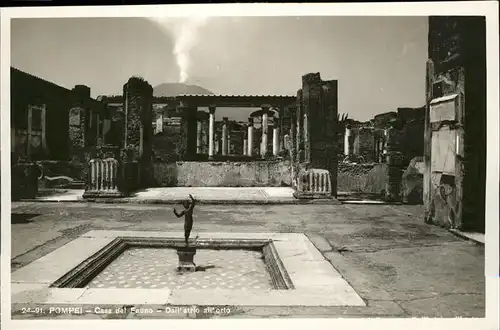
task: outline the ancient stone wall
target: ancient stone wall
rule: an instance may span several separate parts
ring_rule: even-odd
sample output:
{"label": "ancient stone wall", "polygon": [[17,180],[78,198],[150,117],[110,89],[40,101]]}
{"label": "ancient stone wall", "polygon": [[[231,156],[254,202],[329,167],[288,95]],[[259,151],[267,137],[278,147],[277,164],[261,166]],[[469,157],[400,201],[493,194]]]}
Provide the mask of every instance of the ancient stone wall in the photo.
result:
{"label": "ancient stone wall", "polygon": [[332,187],[332,195],[336,197],[336,190],[337,182],[336,178],[337,168],[337,159],[338,145],[337,141],[338,89],[338,80],[324,81],[322,80],[319,73],[310,73],[302,76],[302,89],[297,92],[297,106],[296,113],[298,133],[296,138],[297,152],[296,168],[302,167],[304,162],[309,168],[324,169],[329,171],[331,175]]}
{"label": "ancient stone wall", "polygon": [[[486,156],[486,54],[485,17],[429,17],[429,58],[427,76],[426,142],[425,146],[424,201],[426,208],[426,221],[440,225],[465,230],[484,231],[485,219]],[[439,148],[442,138],[449,135],[454,136],[455,143],[450,142],[442,153]],[[454,169],[437,162],[445,152],[454,163]]]}
{"label": "ancient stone wall", "polygon": [[351,192],[373,194],[384,196],[387,182],[387,164],[370,163],[363,164],[339,163],[338,168],[337,181],[338,183],[337,188],[339,192]]}
{"label": "ancient stone wall", "polygon": [[126,147],[124,152],[128,161],[138,161],[138,167],[139,175],[138,181],[140,187],[147,187],[153,182],[152,171],[152,159],[153,153],[152,149],[153,139],[152,112],[153,88],[148,82],[141,78],[135,77],[131,77],[123,88],[125,103],[125,143]]}
{"label": "ancient stone wall", "polygon": [[152,125],[152,97],[153,87],[141,78],[135,77],[131,77],[123,88],[125,103],[125,112],[126,146],[134,150],[134,157],[137,159],[147,158],[151,156]]}
{"label": "ancient stone wall", "polygon": [[12,152],[26,158],[27,146],[28,140],[20,135],[26,136],[26,134],[17,134],[21,131],[28,131],[28,109],[30,105],[37,106],[45,106],[46,116],[46,149],[43,154],[39,153],[35,160],[47,159],[60,160],[66,160],[69,156],[69,137],[68,120],[69,110],[72,105],[72,94],[70,90],[61,87],[44,80],[21,71],[11,68],[11,128],[16,131],[14,146]]}
{"label": "ancient stone wall", "polygon": [[42,133],[37,136],[37,140],[32,142],[30,160],[46,164],[49,175],[60,176],[66,176],[76,180],[81,180],[86,177],[86,168],[85,164],[88,160],[85,147],[98,144],[98,133],[101,129],[100,122],[107,117],[104,105],[90,97],[90,88],[83,85],[78,85],[72,90],[67,89],[11,67],[11,128],[13,132],[12,151],[12,159],[14,164],[20,158],[27,157],[28,132],[30,115],[29,108],[33,106],[43,109],[41,116],[35,115],[32,108],[31,115],[32,123],[31,127],[33,135],[35,129]]}
{"label": "ancient stone wall", "polygon": [[243,162],[210,162],[179,162],[173,163],[155,162],[153,165],[154,170],[155,186],[204,187],[242,187],[291,186],[290,162],[284,161],[265,161]]}

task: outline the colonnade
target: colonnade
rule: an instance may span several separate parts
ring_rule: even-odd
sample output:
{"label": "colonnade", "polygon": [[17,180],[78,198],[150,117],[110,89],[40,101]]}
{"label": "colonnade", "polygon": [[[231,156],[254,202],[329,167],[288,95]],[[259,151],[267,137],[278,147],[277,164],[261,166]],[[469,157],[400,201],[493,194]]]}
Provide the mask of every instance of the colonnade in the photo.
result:
{"label": "colonnade", "polygon": [[[222,122],[222,132],[218,135],[215,128],[215,116],[216,106],[209,106],[208,134],[208,154],[209,158],[213,158],[215,154],[219,153],[225,156],[231,153],[231,133],[228,117],[223,117]],[[253,148],[255,139],[254,134],[254,118],[249,118],[248,123],[243,132],[243,149],[242,154],[246,156],[255,156]],[[260,154],[263,158],[268,152],[269,126],[269,106],[262,106],[263,113],[261,117],[262,129],[262,133],[260,149]],[[276,157],[280,151],[280,134],[279,127],[272,127],[272,152]],[[197,154],[203,153],[203,125],[200,119],[197,123]]]}

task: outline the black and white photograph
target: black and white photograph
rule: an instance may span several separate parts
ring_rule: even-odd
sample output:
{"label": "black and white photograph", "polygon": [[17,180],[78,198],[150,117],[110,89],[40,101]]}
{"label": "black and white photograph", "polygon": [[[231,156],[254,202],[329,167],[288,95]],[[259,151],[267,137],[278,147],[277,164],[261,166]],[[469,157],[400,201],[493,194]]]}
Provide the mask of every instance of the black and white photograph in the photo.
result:
{"label": "black and white photograph", "polygon": [[388,319],[432,320],[449,320],[454,327],[498,328],[498,200],[498,2],[457,3],[438,6],[402,4],[393,5],[366,4],[373,12],[327,4],[296,7],[259,4],[152,6],[20,8],[2,9],[1,29],[2,37],[2,159],[2,325],[9,329],[35,328],[35,321],[50,321],[55,326],[89,320],[133,322],[139,320],[160,321],[165,330],[171,322],[202,320],[295,319],[299,321],[361,319]]}

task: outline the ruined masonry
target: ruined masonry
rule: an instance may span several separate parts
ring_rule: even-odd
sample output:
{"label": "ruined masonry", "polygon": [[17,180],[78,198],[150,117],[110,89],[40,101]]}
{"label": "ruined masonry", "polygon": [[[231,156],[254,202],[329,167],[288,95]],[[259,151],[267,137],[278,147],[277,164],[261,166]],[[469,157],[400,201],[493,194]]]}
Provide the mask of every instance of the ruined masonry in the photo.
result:
{"label": "ruined masonry", "polygon": [[426,100],[427,98],[424,160],[425,164],[424,187],[425,221],[447,227],[483,232],[485,225],[486,144],[486,38],[484,17],[429,17],[429,58],[427,66],[427,77]]}
{"label": "ruined masonry", "polygon": [[319,73],[311,73],[302,76],[302,89],[297,92],[296,127],[296,152],[297,158],[293,160],[295,165],[293,172],[298,174],[296,198],[309,198],[336,197],[337,177],[337,139],[338,89],[338,80],[322,81]]}

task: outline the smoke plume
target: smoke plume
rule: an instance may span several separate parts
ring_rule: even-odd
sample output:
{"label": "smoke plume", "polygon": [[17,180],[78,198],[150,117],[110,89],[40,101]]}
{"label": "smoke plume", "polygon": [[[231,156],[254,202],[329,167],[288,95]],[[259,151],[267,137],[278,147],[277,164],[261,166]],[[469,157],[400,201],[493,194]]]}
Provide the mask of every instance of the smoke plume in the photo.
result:
{"label": "smoke plume", "polygon": [[162,30],[170,35],[174,40],[174,44],[173,55],[175,56],[177,65],[179,69],[179,82],[184,83],[188,80],[191,63],[191,52],[193,48],[197,43],[199,39],[199,35],[202,27],[206,25],[208,18],[206,17],[196,17],[174,18],[154,17],[149,19],[156,23]]}

